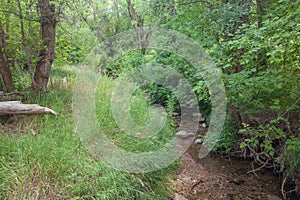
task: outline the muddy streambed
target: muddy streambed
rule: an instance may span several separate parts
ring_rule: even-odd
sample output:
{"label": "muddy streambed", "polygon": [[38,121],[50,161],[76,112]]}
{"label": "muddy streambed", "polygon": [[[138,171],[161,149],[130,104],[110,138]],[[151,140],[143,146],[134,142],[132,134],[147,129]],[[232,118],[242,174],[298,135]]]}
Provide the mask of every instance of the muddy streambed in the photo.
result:
{"label": "muddy streambed", "polygon": [[211,153],[204,159],[199,160],[198,155],[200,146],[193,143],[186,153],[182,157],[183,162],[181,167],[177,173],[176,178],[173,182],[174,186],[174,200],[182,200],[186,199],[191,200],[265,200],[281,200],[280,183],[278,179],[272,171],[264,170],[257,171],[254,173],[248,172],[252,170],[252,163],[253,162],[239,159],[229,159],[214,155]]}
{"label": "muddy streambed", "polygon": [[[198,154],[201,146],[197,144],[191,144],[191,145],[181,158],[183,163],[177,172],[176,177],[172,182],[174,186],[173,197],[170,199],[177,200],[258,200],[281,200],[281,184],[276,174],[273,173],[272,170],[264,169],[253,172],[253,162],[249,160],[222,157],[211,152],[205,159],[199,159]],[[201,123],[198,131],[200,135],[205,134],[206,128],[201,127]],[[194,132],[189,128],[189,124],[185,124],[182,128],[187,132]]]}

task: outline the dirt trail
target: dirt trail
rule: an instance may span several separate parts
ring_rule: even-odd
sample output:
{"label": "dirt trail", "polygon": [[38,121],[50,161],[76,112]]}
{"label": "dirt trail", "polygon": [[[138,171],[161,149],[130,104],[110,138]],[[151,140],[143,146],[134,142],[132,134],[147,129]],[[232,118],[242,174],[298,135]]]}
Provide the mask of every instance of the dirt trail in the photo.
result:
{"label": "dirt trail", "polygon": [[[211,152],[205,159],[199,159],[198,155],[200,147],[200,145],[192,144],[182,157],[182,166],[177,172],[177,178],[172,182],[174,186],[174,193],[173,200],[254,200],[280,200],[281,196],[280,183],[277,176],[272,171],[268,171],[267,169],[249,173],[249,171],[253,170],[252,161],[248,161],[241,159],[230,159],[215,155]],[[199,129],[201,135],[205,134],[206,130],[204,127]],[[184,128],[187,132],[191,131],[187,123]]]}

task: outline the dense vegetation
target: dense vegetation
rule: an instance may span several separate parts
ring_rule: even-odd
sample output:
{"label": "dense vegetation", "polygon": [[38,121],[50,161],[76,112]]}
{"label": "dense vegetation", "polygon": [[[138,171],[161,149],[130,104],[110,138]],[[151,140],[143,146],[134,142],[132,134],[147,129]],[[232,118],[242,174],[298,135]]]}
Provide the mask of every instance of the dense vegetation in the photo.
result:
{"label": "dense vegetation", "polygon": [[[149,174],[138,176],[111,170],[89,158],[74,133],[74,124],[71,113],[71,89],[76,68],[99,43],[114,35],[133,28],[141,43],[140,50],[131,52],[116,60],[101,72],[111,78],[103,79],[110,88],[112,79],[122,75],[143,64],[154,62],[170,66],[182,73],[190,82],[197,96],[201,112],[209,118],[211,110],[210,95],[203,78],[191,64],[174,53],[161,50],[153,51],[147,48],[143,27],[156,26],[176,30],[190,37],[201,44],[222,72],[227,97],[228,113],[223,133],[214,150],[219,153],[245,157],[253,159],[259,167],[271,168],[279,174],[282,181],[282,195],[287,199],[300,193],[300,42],[300,0],[231,0],[213,1],[163,0],[140,1],[122,0],[75,0],[21,0],[15,1],[1,0],[0,11],[0,87],[8,92],[34,90],[35,96],[27,98],[31,101],[50,106],[61,113],[59,117],[28,118],[26,122],[29,127],[35,124],[25,135],[19,136],[2,133],[0,141],[1,150],[0,155],[0,196],[6,198],[30,198],[39,184],[45,196],[57,195],[56,198],[79,197],[109,199],[130,199],[134,196],[138,199],[164,199],[168,195],[166,187],[161,190],[160,185],[172,168]],[[151,100],[147,102],[137,94],[140,103],[135,103],[137,111],[151,103],[157,103],[167,106],[170,112],[179,109],[176,97],[166,88],[154,84],[144,87]],[[70,85],[66,88],[56,87],[63,77],[67,77]],[[126,146],[126,137],[121,134],[113,137],[117,140],[125,140],[124,148],[132,149],[132,145]],[[51,66],[52,86],[46,91]],[[31,129],[41,133],[36,138],[29,133]],[[137,143],[138,148],[152,148],[143,143]],[[116,128],[113,123],[107,130],[112,134]],[[99,107],[100,114],[110,107]],[[173,120],[168,124],[172,130]],[[154,145],[162,145],[157,140]],[[46,97],[38,92],[46,93]],[[63,122],[60,117],[65,117]]]}

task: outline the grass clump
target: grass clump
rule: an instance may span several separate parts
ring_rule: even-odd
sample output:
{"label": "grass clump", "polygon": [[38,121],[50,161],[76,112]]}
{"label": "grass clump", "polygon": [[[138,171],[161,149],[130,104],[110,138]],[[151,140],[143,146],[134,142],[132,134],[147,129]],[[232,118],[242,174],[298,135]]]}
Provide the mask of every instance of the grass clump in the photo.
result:
{"label": "grass clump", "polygon": [[[16,131],[12,134],[4,129],[0,130],[0,199],[99,199],[103,200],[122,199],[165,199],[169,196],[168,177],[170,173],[177,167],[173,165],[168,168],[145,174],[132,174],[118,171],[108,167],[103,162],[92,159],[75,131],[75,126],[72,113],[72,93],[70,87],[50,91],[47,95],[33,96],[29,98],[29,103],[37,103],[55,110],[58,114],[57,116],[44,115],[36,116],[28,116],[20,119],[16,125]],[[113,135],[114,131],[119,131],[114,121],[109,116],[109,106],[105,101],[105,97],[96,99],[98,103],[102,102],[103,107],[98,108],[98,119],[104,124],[106,134],[115,140],[122,141],[120,147],[137,152],[158,148],[171,138],[172,133],[167,131],[172,128],[167,126],[163,128],[162,132],[152,143],[149,139],[145,141],[139,140],[135,140],[122,134]],[[142,125],[147,123],[147,109],[142,111],[140,109],[148,106],[145,99],[137,99],[131,112],[136,122]],[[112,80],[106,78],[100,83],[111,87]],[[23,123],[28,128],[23,133],[19,127],[19,123]],[[137,116],[143,116],[142,119]]]}

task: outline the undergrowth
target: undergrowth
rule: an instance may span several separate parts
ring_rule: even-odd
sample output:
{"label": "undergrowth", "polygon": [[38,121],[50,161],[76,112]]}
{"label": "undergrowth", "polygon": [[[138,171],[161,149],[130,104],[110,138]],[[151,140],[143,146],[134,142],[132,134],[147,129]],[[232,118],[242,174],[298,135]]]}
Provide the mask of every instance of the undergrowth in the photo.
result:
{"label": "undergrowth", "polygon": [[[0,199],[97,199],[110,200],[120,199],[124,200],[128,199],[166,199],[169,195],[170,189],[168,185],[168,180],[171,173],[175,170],[177,165],[174,164],[168,168],[145,174],[132,174],[118,171],[108,167],[100,161],[96,161],[90,157],[86,149],[82,144],[79,137],[76,133],[75,126],[72,114],[72,94],[71,87],[51,90],[46,95],[30,96],[27,103],[37,103],[55,110],[58,114],[57,116],[44,115],[34,116],[19,117],[19,123],[24,123],[27,128],[25,132],[20,129],[16,126],[17,130],[13,133],[4,130],[0,130]],[[124,135],[117,135],[115,139],[124,141],[121,146],[133,151],[146,151],[152,148],[157,148],[167,140],[171,135],[162,136],[152,143],[146,142],[141,142],[136,145],[127,145],[132,143],[129,138]],[[145,100],[137,98],[137,102],[132,112],[136,115],[141,112],[146,116],[145,111],[141,110],[147,107]],[[105,112],[98,112],[98,119],[107,118],[106,125],[107,134],[111,134],[116,128],[109,120]],[[100,104],[105,106],[102,109],[107,109],[106,104]],[[145,123],[141,121],[137,123]]]}

